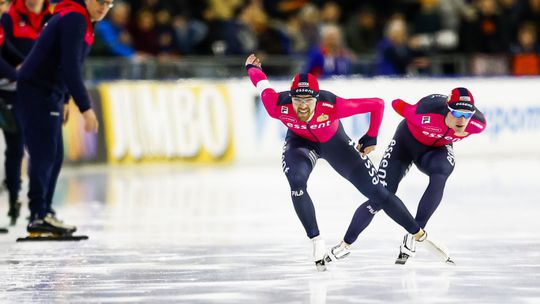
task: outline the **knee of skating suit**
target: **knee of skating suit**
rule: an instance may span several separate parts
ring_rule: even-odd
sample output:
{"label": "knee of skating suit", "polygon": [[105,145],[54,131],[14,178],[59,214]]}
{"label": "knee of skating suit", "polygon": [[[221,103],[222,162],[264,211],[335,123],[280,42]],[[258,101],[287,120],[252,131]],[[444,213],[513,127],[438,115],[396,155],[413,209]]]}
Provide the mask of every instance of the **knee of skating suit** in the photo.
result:
{"label": "knee of skating suit", "polygon": [[308,237],[311,238],[315,237],[319,235],[319,231],[316,219],[315,211],[313,203],[307,191],[307,181],[312,170],[314,162],[310,156],[310,150],[306,149],[293,149],[284,151],[282,164],[284,173],[290,186],[291,196],[295,211],[303,226]]}
{"label": "knee of skating suit", "polygon": [[427,153],[422,157],[418,166],[421,171],[429,176],[429,183],[418,205],[416,217],[415,217],[420,226],[424,228],[427,224],[428,221],[438,207],[442,200],[445,186],[448,178],[454,170],[455,163],[453,155],[452,146],[448,145],[447,146],[438,148]]}

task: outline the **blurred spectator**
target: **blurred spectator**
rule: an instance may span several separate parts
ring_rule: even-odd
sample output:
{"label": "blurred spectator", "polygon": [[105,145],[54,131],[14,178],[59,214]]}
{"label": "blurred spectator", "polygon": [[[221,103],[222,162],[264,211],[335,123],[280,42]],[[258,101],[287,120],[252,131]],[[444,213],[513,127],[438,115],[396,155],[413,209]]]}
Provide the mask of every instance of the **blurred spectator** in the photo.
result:
{"label": "blurred spectator", "polygon": [[437,8],[438,13],[441,19],[441,24],[444,29],[450,30],[456,33],[458,32],[461,24],[461,18],[472,20],[475,16],[475,11],[473,7],[467,1],[463,0],[439,0]]}
{"label": "blurred spectator", "polygon": [[306,52],[308,48],[308,42],[302,31],[302,23],[300,17],[299,11],[291,14],[287,17],[285,24],[282,25],[282,30],[287,36],[290,42],[289,51],[294,54],[302,54]]}
{"label": "blurred spectator", "polygon": [[208,8],[211,13],[215,19],[228,21],[233,19],[237,14],[235,13],[241,6],[245,6],[246,1],[242,0],[207,0]]}
{"label": "blurred spectator", "polygon": [[319,9],[315,5],[309,4],[301,9],[299,13],[300,23],[300,31],[302,35],[307,43],[306,51],[315,46],[319,43],[319,25],[321,22]]}
{"label": "blurred spectator", "polygon": [[184,55],[191,54],[195,53],[201,43],[207,35],[209,30],[208,25],[198,20],[192,19],[188,19],[190,18],[186,15],[181,14],[174,17],[173,23],[173,27],[175,35],[175,39],[177,44],[176,47],[180,54]]}
{"label": "blurred spectator", "polygon": [[306,71],[318,77],[323,77],[337,75],[346,75],[350,73],[351,67],[351,57],[344,44],[340,28],[335,25],[323,25],[320,30],[321,41],[320,45],[309,50]]}
{"label": "blurred spectator", "polygon": [[389,20],[386,26],[384,37],[379,43],[377,47],[376,72],[377,75],[406,75],[409,67],[425,67],[427,63],[421,60],[416,60],[417,54],[409,45],[407,26],[402,16],[395,16]]}
{"label": "blurred spectator", "polygon": [[509,73],[509,69],[508,60],[506,54],[510,44],[508,34],[504,27],[503,19],[500,14],[498,4],[495,0],[478,0],[477,4],[477,19],[468,24],[464,24],[468,39],[463,41],[469,46],[464,48],[474,53],[470,60],[471,66],[471,74],[477,76],[488,76],[505,75]]}
{"label": "blurred spectator", "polygon": [[326,2],[325,2],[320,11],[321,22],[324,24],[334,25],[339,26],[340,24],[341,13],[342,13],[341,9],[336,2],[330,1]]}
{"label": "blurred spectator", "polygon": [[133,38],[133,44],[136,51],[151,55],[158,55],[160,51],[159,35],[156,27],[154,14],[149,10],[143,9],[138,12],[135,22],[130,28],[130,32]]}
{"label": "blurred spectator", "polygon": [[535,25],[537,30],[540,29],[540,0],[522,0],[526,2],[522,9],[521,12],[520,20],[525,21],[533,22]]}
{"label": "blurred spectator", "polygon": [[502,21],[502,27],[505,32],[503,36],[507,37],[508,41],[512,42],[516,40],[517,34],[517,30],[519,22],[519,15],[520,5],[519,0],[499,0],[500,8],[500,15],[503,16]]}
{"label": "blurred spectator", "polygon": [[537,38],[537,30],[534,23],[527,22],[521,25],[518,32],[517,38],[517,42],[513,44],[511,48],[512,58],[512,75],[540,75],[540,50]]}
{"label": "blurred spectator", "polygon": [[169,8],[163,7],[157,11],[155,15],[156,25],[156,29],[158,37],[159,45],[159,55],[174,55],[178,53],[177,47],[176,34],[175,30],[172,25],[172,17]]}
{"label": "blurred spectator", "polygon": [[136,53],[133,47],[133,40],[128,30],[128,24],[130,20],[130,5],[125,2],[121,2],[117,1],[111,10],[107,19],[97,23],[95,26],[96,40],[102,41],[103,47],[103,53],[93,50],[93,54],[99,53],[97,55],[126,57],[130,58],[133,57]]}
{"label": "blurred spectator", "polygon": [[370,7],[364,7],[351,16],[347,23],[345,32],[347,44],[351,50],[358,54],[373,52],[375,49],[377,43],[380,39],[382,34],[381,35],[380,27],[377,23],[377,17],[375,11]]}
{"label": "blurred spectator", "polygon": [[291,15],[295,15],[298,11],[311,2],[310,0],[266,0],[262,2],[264,6],[264,11],[268,13],[270,17],[275,17],[281,19],[288,19]]}
{"label": "blurred spectator", "polygon": [[496,0],[478,0],[477,5],[477,16],[474,21],[464,24],[464,34],[465,36],[462,44],[465,51],[488,54],[500,54],[508,49],[509,41],[509,37],[505,36],[502,19],[498,12],[498,5]]}
{"label": "blurred spectator", "polygon": [[276,26],[270,23],[268,15],[263,11],[262,7],[256,5],[253,8],[252,17],[249,25],[257,37],[258,41],[258,49],[259,53],[273,54],[275,55],[284,54],[282,55],[290,54],[292,46],[289,37]]}
{"label": "blurred spectator", "polygon": [[213,44],[214,54],[239,55],[254,53],[257,49],[258,45],[258,40],[253,28],[254,20],[258,16],[256,16],[258,8],[256,4],[252,3],[241,7],[236,10],[235,17],[233,20],[224,23],[221,44],[218,41]]}

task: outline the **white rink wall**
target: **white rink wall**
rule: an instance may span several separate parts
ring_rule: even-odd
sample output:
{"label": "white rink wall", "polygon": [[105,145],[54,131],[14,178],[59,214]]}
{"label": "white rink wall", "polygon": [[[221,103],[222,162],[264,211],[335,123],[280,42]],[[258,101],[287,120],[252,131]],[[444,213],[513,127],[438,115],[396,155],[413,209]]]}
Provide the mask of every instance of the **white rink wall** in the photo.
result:
{"label": "white rink wall", "polygon": [[[259,99],[257,91],[247,77],[241,79],[219,80],[200,79],[171,82],[125,81],[106,83],[99,86],[105,125],[101,128],[109,161],[120,163],[127,158],[132,159],[131,163],[178,160],[183,160],[189,163],[210,165],[222,162],[241,164],[275,164],[279,162],[286,129],[280,122],[269,117]],[[378,141],[378,149],[371,155],[376,164],[401,118],[391,107],[391,101],[398,97],[412,104],[424,96],[434,93],[448,94],[453,87],[463,86],[469,88],[475,98],[477,107],[487,116],[487,128],[485,132],[471,137],[455,145],[456,154],[462,156],[473,156],[491,159],[506,157],[540,157],[540,95],[534,90],[540,87],[540,78],[465,78],[437,79],[344,78],[320,81],[320,88],[331,91],[344,98],[363,97],[380,97],[386,101],[385,114]],[[365,114],[342,120],[348,133],[355,140],[363,135],[369,123],[369,115]],[[270,79],[272,86],[279,91],[288,89],[291,81]],[[2,139],[0,149],[6,145]],[[0,159],[3,163],[3,152]]]}

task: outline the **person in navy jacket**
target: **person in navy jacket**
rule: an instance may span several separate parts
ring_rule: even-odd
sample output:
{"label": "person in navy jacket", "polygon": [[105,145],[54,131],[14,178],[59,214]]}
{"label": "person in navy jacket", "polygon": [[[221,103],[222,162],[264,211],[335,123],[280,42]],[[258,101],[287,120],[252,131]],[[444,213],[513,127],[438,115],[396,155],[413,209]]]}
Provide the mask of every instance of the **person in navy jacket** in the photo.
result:
{"label": "person in navy jacket", "polygon": [[[5,39],[14,48],[10,49],[6,48],[2,51],[2,55],[14,71],[21,64],[24,58],[28,55],[39,35],[44,25],[51,16],[50,6],[48,0],[14,0],[9,8],[8,12],[2,15],[1,24],[4,29]],[[20,121],[15,115],[13,115],[16,126],[16,130],[11,131],[4,130],[4,136],[6,144],[5,159],[5,179],[4,184],[8,190],[9,196],[9,207],[8,215],[11,219],[11,224],[14,225],[19,215],[20,205],[18,196],[21,186],[21,165],[24,154],[24,145]],[[16,94],[12,86],[0,87],[0,94],[10,110],[12,110],[12,106],[15,101]]]}
{"label": "person in navy jacket", "polygon": [[21,117],[26,145],[30,156],[29,189],[28,195],[31,215],[27,230],[32,235],[54,234],[68,235],[77,230],[75,226],[67,225],[57,219],[51,205],[63,159],[62,124],[68,117],[67,107],[64,106],[68,94],[72,96],[84,119],[86,132],[98,132],[98,121],[91,105],[91,101],[82,77],[82,68],[84,61],[90,50],[94,36],[94,23],[103,19],[113,4],[113,0],[64,0],[55,7],[54,14],[47,23],[30,53],[20,68],[17,86],[18,101],[16,105],[16,111]]}

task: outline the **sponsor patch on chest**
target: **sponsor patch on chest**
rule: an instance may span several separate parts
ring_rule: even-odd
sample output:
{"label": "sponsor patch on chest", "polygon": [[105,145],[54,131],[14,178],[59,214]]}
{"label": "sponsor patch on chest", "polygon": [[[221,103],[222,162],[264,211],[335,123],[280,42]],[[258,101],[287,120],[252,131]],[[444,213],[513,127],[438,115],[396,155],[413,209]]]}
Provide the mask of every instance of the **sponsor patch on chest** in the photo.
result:
{"label": "sponsor patch on chest", "polygon": [[281,113],[284,114],[288,114],[289,112],[288,107],[286,106],[282,106],[281,109]]}
{"label": "sponsor patch on chest", "polygon": [[422,124],[429,124],[431,120],[429,119],[432,117],[428,116],[422,116]]}
{"label": "sponsor patch on chest", "polygon": [[321,115],[317,117],[316,121],[319,122],[323,122],[328,120],[329,118],[329,116],[323,113],[322,115],[321,113]]}

